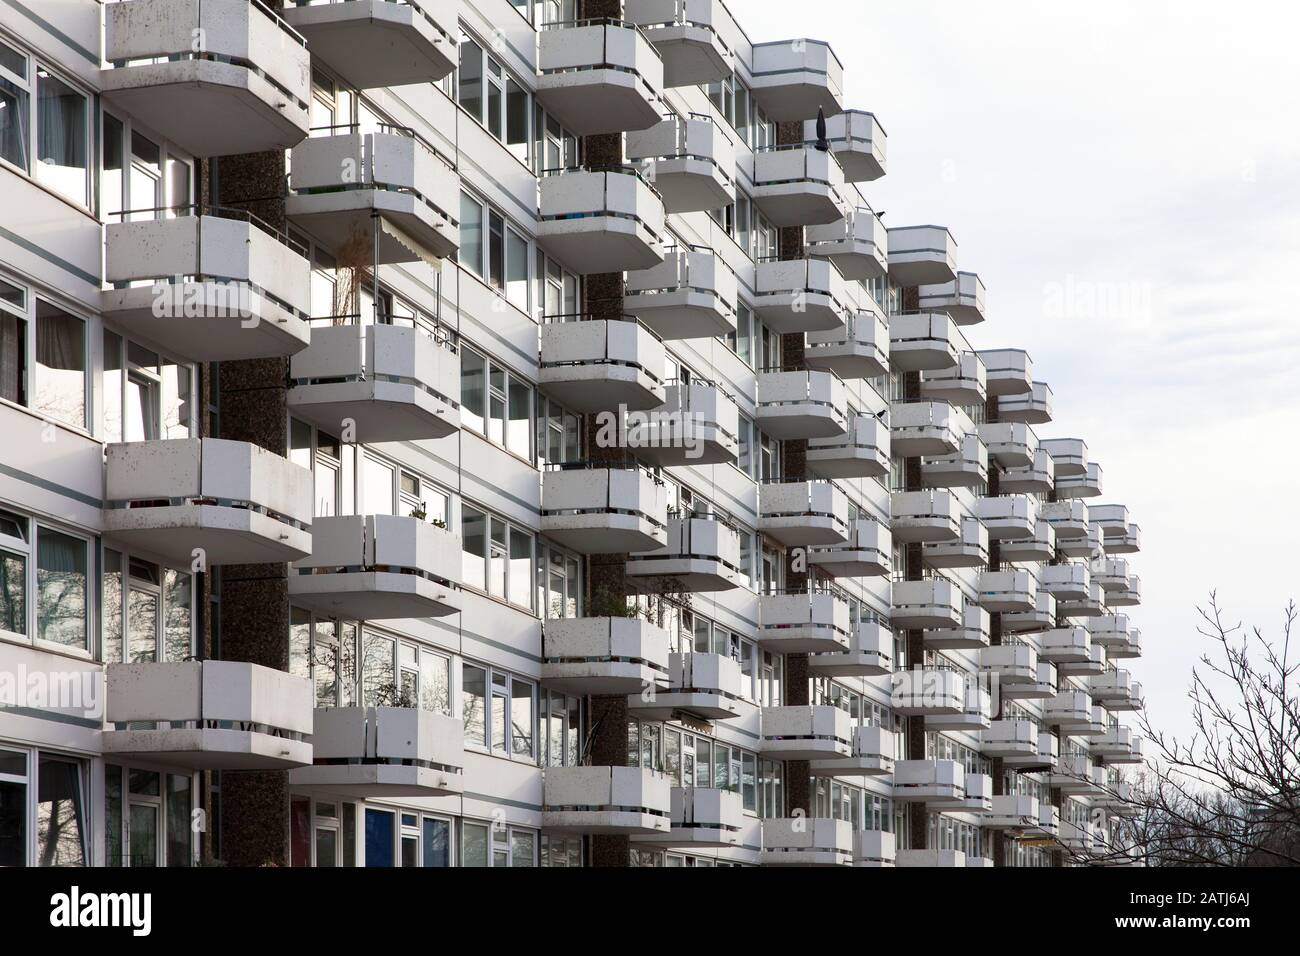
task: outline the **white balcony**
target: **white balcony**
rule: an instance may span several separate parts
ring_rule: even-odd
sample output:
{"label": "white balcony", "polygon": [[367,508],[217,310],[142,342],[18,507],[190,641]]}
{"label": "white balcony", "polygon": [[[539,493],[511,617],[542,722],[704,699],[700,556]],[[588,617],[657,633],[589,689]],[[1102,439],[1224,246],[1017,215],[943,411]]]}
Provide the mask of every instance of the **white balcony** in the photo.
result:
{"label": "white balcony", "polygon": [[822,481],[763,483],[759,485],[759,531],[772,537],[787,547],[843,544],[849,539],[848,501],[843,491],[831,482]]}
{"label": "white balcony", "polygon": [[757,639],[763,649],[776,653],[800,653],[843,652],[849,648],[852,628],[848,603],[839,593],[828,590],[812,590],[759,595],[760,624]]}
{"label": "white balcony", "polygon": [[1020,349],[982,350],[979,354],[984,361],[988,372],[988,395],[993,396],[1033,395],[1033,363],[1027,352]]}
{"label": "white balcony", "polygon": [[921,481],[928,487],[973,487],[984,483],[988,476],[988,453],[984,444],[976,433],[963,435],[959,450],[952,455],[924,457],[921,464]]}
{"label": "white balcony", "polygon": [[459,355],[447,341],[436,339],[417,328],[383,324],[316,324],[311,330],[311,346],[291,358],[288,403],[291,414],[332,434],[350,433],[353,441],[366,443],[444,438],[460,430],[461,383]]}
{"label": "white balcony", "polygon": [[[989,562],[989,539],[987,530],[979,520],[971,516],[960,517],[960,532],[958,537],[949,540],[929,541],[923,544],[922,554],[925,565],[934,568],[971,568],[982,567]],[[918,494],[914,493],[895,493],[900,494]]]}
{"label": "white balcony", "polygon": [[541,819],[543,829],[552,833],[645,835],[668,834],[671,828],[671,785],[667,777],[658,772],[637,767],[568,766],[546,768],[543,774],[544,804]]}
{"label": "white balcony", "polygon": [[1009,468],[1003,472],[1000,478],[1000,491],[1046,495],[1054,489],[1054,466],[1050,453],[1038,447],[1033,455],[1031,463],[1023,467]]}
{"label": "white balcony", "polygon": [[1023,538],[1007,538],[999,542],[1001,560],[1016,562],[1045,563],[1052,560],[1056,553],[1056,535],[1052,526],[1040,516],[1039,520],[1035,523],[1034,534]]}
{"label": "white balcony", "polygon": [[314,717],[312,765],[289,771],[289,786],[295,790],[308,790],[360,798],[459,796],[464,789],[464,722],[443,714],[415,708],[387,707],[339,707],[315,709]]}
{"label": "white balcony", "polygon": [[1091,592],[1091,578],[1088,567],[1082,564],[1070,563],[1044,566],[1040,571],[1040,583],[1042,588],[1053,595],[1058,601],[1073,602],[1086,600]]}
{"label": "white balcony", "polygon": [[646,129],[660,120],[665,71],[660,55],[637,25],[600,19],[547,23],[538,33],[537,102],[574,134],[584,136]]}
{"label": "white balcony", "polygon": [[808,564],[813,565],[832,577],[889,576],[891,569],[892,537],[888,526],[871,518],[857,518],[850,523],[848,540],[842,544],[810,548],[807,555]]}
{"label": "white balcony", "polygon": [[841,329],[853,311],[846,281],[836,267],[828,260],[811,258],[784,260],[763,260],[756,265],[754,311],[770,330],[781,334]]}
{"label": "white balcony", "polygon": [[745,822],[742,797],[739,792],[707,787],[671,787],[671,829],[666,837],[658,835],[646,838],[646,842],[660,843],[676,847],[729,847],[738,845]]}
{"label": "white balcony", "polygon": [[991,619],[988,611],[975,604],[968,604],[962,610],[959,622],[956,626],[946,625],[925,631],[923,637],[925,648],[935,650],[978,650],[989,645],[990,637]]}
{"label": "white balcony", "polygon": [[894,652],[894,637],[892,631],[878,619],[860,621],[851,626],[850,642],[846,650],[813,654],[808,662],[814,674],[830,676],[882,676],[892,672]]}
{"label": "white balcony", "polygon": [[1140,552],[1140,542],[1141,536],[1140,527],[1134,523],[1129,523],[1123,535],[1107,536],[1103,544],[1107,554],[1128,554]]}
{"label": "white balcony", "polygon": [[632,167],[566,169],[544,176],[540,182],[539,222],[537,237],[540,246],[583,275],[648,269],[664,260],[664,202],[650,182]]}
{"label": "white balcony", "polygon": [[1089,525],[1083,535],[1072,537],[1062,537],[1058,535],[1057,546],[1062,555],[1071,558],[1085,558],[1090,559],[1102,553],[1102,537],[1099,526]]}
{"label": "white balcony", "polygon": [[1120,725],[1115,725],[1108,728],[1104,734],[1092,738],[1089,743],[1089,750],[1091,754],[1103,760],[1108,764],[1142,763],[1144,758],[1142,738],[1134,735],[1130,727]]}
{"label": "white balcony", "polygon": [[1004,644],[981,648],[978,656],[980,672],[995,675],[1001,684],[1014,684],[1030,682],[1036,678],[1038,661],[1035,649],[1027,645],[1017,644]]}
{"label": "white balcony", "polygon": [[[922,669],[918,668],[907,671],[895,671],[891,678],[891,704],[896,714],[903,716],[938,717],[950,717],[962,714],[965,708],[966,686],[966,675],[952,670],[932,668]],[[896,767],[900,767],[908,761],[900,761]]]}
{"label": "white balcony", "polygon": [[[981,732],[981,752],[987,757],[1028,757],[1037,754],[1039,729],[1032,721],[1020,719],[1000,719],[991,721],[988,728]],[[1003,648],[989,648],[988,651],[1000,650]]]}
{"label": "white balcony", "polygon": [[662,341],[637,321],[592,319],[580,321],[547,322],[540,327],[539,388],[571,410],[586,414],[625,409],[635,411],[657,408],[665,402],[665,353]]}
{"label": "white balcony", "polygon": [[667,544],[665,548],[631,556],[626,565],[626,575],[635,585],[642,582],[652,588],[660,583],[668,583],[674,591],[693,593],[725,591],[737,587],[742,581],[740,535],[736,527],[711,516],[670,517],[667,524]]}
{"label": "white balcony", "polygon": [[799,816],[792,818],[767,818],[761,820],[762,847],[761,862],[763,866],[795,866],[800,867],[849,866],[853,863],[854,832],[850,821],[827,818]]}
{"label": "white balcony", "polygon": [[[831,151],[843,168],[846,181],[853,183],[873,181],[885,176],[887,136],[883,128],[872,113],[859,110],[846,110],[826,118],[826,135]],[[804,124],[804,142],[812,143],[816,141],[816,119],[807,119]]]}
{"label": "white balcony", "polygon": [[1053,394],[1050,386],[1045,383],[1034,381],[1030,392],[1016,395],[1005,395],[998,397],[998,417],[1000,421],[1011,421],[1034,425],[1048,424],[1052,421],[1053,409]]}
{"label": "white balcony", "polygon": [[311,552],[312,473],[278,455],[246,442],[207,438],[193,438],[110,444],[106,447],[104,538],[141,549],[188,566],[199,551],[206,565],[285,562],[301,558]]}
{"label": "white balcony", "polygon": [[754,99],[771,120],[778,122],[803,121],[814,118],[819,108],[829,117],[842,112],[843,67],[828,44],[821,41],[800,39],[772,41],[753,45],[751,63],[751,91]]}
{"label": "white balcony", "polygon": [[1036,824],[1030,830],[1032,835],[1042,837],[1056,837],[1059,833],[1061,822],[1060,809],[1047,803],[1040,803]]}
{"label": "white balcony", "polygon": [[1071,438],[1040,439],[1040,446],[1048,451],[1053,457],[1056,478],[1081,476],[1086,474],[1089,459],[1087,445],[1083,440]]}
{"label": "white balcony", "polygon": [[1037,738],[1038,744],[1036,753],[1014,755],[1003,758],[1006,766],[1022,772],[1037,772],[1052,769],[1057,762],[1059,750],[1059,739],[1053,734],[1046,731],[1039,731]]}
{"label": "white balcony", "polygon": [[1121,558],[1108,558],[1103,557],[1093,559],[1089,566],[1092,578],[1097,581],[1106,592],[1108,601],[1115,595],[1128,589],[1130,576],[1128,562]]}
{"label": "white balcony", "polygon": [[1106,600],[1108,605],[1114,607],[1122,607],[1135,606],[1141,604],[1141,580],[1137,575],[1129,574],[1124,576],[1123,581],[1117,581],[1118,587],[1108,590]]}
{"label": "white balcony", "polygon": [[181,217],[107,223],[105,227],[105,282],[114,287],[100,294],[103,315],[128,333],[149,340],[174,354],[204,362],[287,356],[306,347],[309,341],[310,265],[300,250],[249,215],[235,210],[195,210],[179,210]]}
{"label": "white balcony", "polygon": [[1038,440],[1032,429],[1023,423],[983,423],[978,426],[979,435],[988,447],[989,455],[1003,468],[1029,467],[1033,465],[1038,451]]}
{"label": "white balcony", "polygon": [[687,117],[672,115],[647,129],[625,133],[625,151],[629,160],[642,165],[646,176],[662,196],[666,213],[681,213],[705,211],[728,205],[735,200],[734,172],[736,163],[735,147],[730,137],[710,117],[693,114]]}
{"label": "white balcony", "polygon": [[626,292],[623,302],[624,309],[661,338],[671,340],[722,337],[736,330],[737,283],[735,275],[722,259],[704,248],[679,248],[668,250],[663,262],[648,269],[629,272],[626,278]]}
{"label": "white balcony", "polygon": [[1078,626],[1062,628],[1053,628],[1041,634],[1039,638],[1039,659],[1057,664],[1084,664],[1091,660],[1091,642],[1088,628]]}
{"label": "white balcony", "polygon": [[921,285],[918,290],[919,306],[922,310],[945,312],[958,324],[963,326],[981,323],[985,320],[985,286],[979,276],[972,272],[958,272],[952,281],[935,284]]}
{"label": "white balcony", "polygon": [[1043,721],[1046,725],[1058,727],[1062,733],[1073,733],[1089,729],[1093,725],[1092,700],[1088,693],[1076,690],[1061,690],[1053,697],[1044,702],[1043,711]]}
{"label": "white balcony", "polygon": [[1090,677],[1104,674],[1107,669],[1108,654],[1104,646],[1094,643],[1090,643],[1087,653],[1086,660],[1061,662],[1057,665],[1061,676],[1080,677]]}
{"label": "white balcony", "polygon": [[591,467],[574,466],[547,472],[542,475],[542,500],[541,531],[562,545],[584,554],[652,551],[666,546],[667,497],[665,485],[645,470],[632,467],[601,467],[594,463]]}
{"label": "white balcony", "polygon": [[1097,581],[1090,581],[1087,596],[1081,599],[1066,599],[1058,598],[1057,607],[1059,616],[1077,618],[1095,617],[1104,614],[1106,610],[1105,592]]}
{"label": "white balcony", "polygon": [[830,329],[806,333],[804,359],[809,368],[825,369],[836,373],[842,378],[873,378],[887,373],[889,365],[889,337],[887,323],[874,308],[861,308],[850,313],[844,325]]}
{"label": "white balcony", "polygon": [[762,739],[759,746],[762,756],[775,760],[809,760],[848,758],[852,755],[854,727],[847,711],[833,705],[799,705],[795,706],[763,706],[761,713]]}
{"label": "white balcony", "polygon": [[890,404],[889,414],[892,454],[897,457],[938,456],[954,454],[960,450],[963,437],[974,429],[965,413],[945,402],[915,401]]}
{"label": "white balcony", "polygon": [[889,228],[889,273],[899,287],[906,287],[949,283],[956,279],[956,243],[948,229],[941,226],[924,225]]}
{"label": "white balcony", "polygon": [[1042,589],[1040,580],[1035,596],[1034,606],[1029,609],[1017,612],[1003,614],[1002,623],[1004,632],[1011,634],[1020,634],[1041,632],[1052,628],[1056,621],[1056,599],[1052,594]]}
{"label": "white balcony", "polygon": [[982,496],[977,499],[977,515],[987,528],[991,540],[999,541],[1005,539],[1025,538],[1035,534],[1038,516],[1038,501],[1030,496],[1022,494],[1008,494],[995,496]]}
{"label": "white balcony", "polygon": [[1092,641],[1105,647],[1110,658],[1136,657],[1141,655],[1141,630],[1131,626],[1128,616],[1124,614],[1110,614],[1090,619],[1087,628]]}
{"label": "white balcony", "polygon": [[1084,474],[1065,477],[1058,476],[1056,480],[1055,489],[1058,498],[1093,498],[1101,495],[1103,487],[1103,473],[1100,464],[1090,461]]}
{"label": "white balcony", "polygon": [[[941,730],[977,733],[989,726],[992,708],[990,693],[972,680],[967,682],[963,697],[963,707],[958,714],[939,714],[925,717],[925,730]],[[991,786],[973,787],[974,777],[967,775],[967,797],[978,805],[963,807],[975,813],[981,809],[979,805],[991,790]]]}
{"label": "white balcony", "polygon": [[[309,56],[305,40],[265,5],[244,0],[130,0],[104,6],[105,59],[113,66],[100,72],[99,79],[106,103],[130,115],[149,117],[151,130],[194,156],[205,157],[290,148],[307,134],[309,125],[310,77]],[[202,55],[195,53],[195,37],[202,37]]]}
{"label": "white balcony", "polygon": [[627,575],[634,587],[642,583],[651,588],[667,580],[675,592],[693,593],[727,591],[741,583],[740,556],[740,532],[734,527],[711,516],[695,515],[688,518],[668,518],[668,547],[628,557]]}
{"label": "white balcony", "polygon": [[753,186],[752,201],[775,227],[807,226],[834,222],[843,219],[842,196],[845,186],[842,169],[832,154],[802,143],[764,148],[754,152]]}
{"label": "white balcony", "polygon": [[980,819],[981,825],[989,829],[998,830],[1020,830],[1037,829],[1040,819],[1040,805],[1038,799],[1032,796],[1017,794],[1000,794],[992,796],[991,811]]}
{"label": "white balcony", "polygon": [[732,69],[732,53],[720,36],[717,25],[720,21],[725,23],[729,16],[721,0],[625,0],[624,15],[629,22],[637,24],[661,56],[663,63],[664,86],[670,87],[706,85],[730,76]]}
{"label": "white balcony", "polygon": [[815,760],[809,771],[815,776],[854,777],[880,776],[892,773],[895,765],[895,755],[898,744],[895,732],[876,726],[858,726],[853,728],[853,745],[851,759]]}
{"label": "white balcony", "polygon": [[[981,814],[989,813],[992,808],[993,789],[992,778],[987,774],[974,774],[966,773],[965,778],[965,796],[951,803],[944,802],[940,804],[946,812]],[[991,865],[991,861],[983,863],[983,858],[969,858],[966,866],[979,865]],[[970,862],[975,859],[981,860],[978,864]],[[987,727],[987,719],[983,725]]]}
{"label": "white balcony", "polygon": [[942,490],[897,491],[891,494],[891,530],[894,540],[903,543],[926,542],[947,542],[962,538],[963,522],[965,517],[958,498],[953,492]]}
{"label": "white balcony", "polygon": [[1126,506],[1115,504],[1087,505],[1088,520],[1099,525],[1104,536],[1108,538],[1126,536],[1129,524],[1129,514]]}
{"label": "white balcony", "polygon": [[315,517],[312,527],[312,553],[294,562],[287,581],[292,604],[312,610],[323,616],[359,621],[388,619],[441,617],[458,612],[461,606],[462,544],[459,536],[416,517],[385,515]]}
{"label": "white balcony", "polygon": [[306,39],[312,56],[329,64],[361,89],[369,89],[439,81],[453,72],[457,64],[458,0],[367,0],[288,0],[282,16]]}
{"label": "white balcony", "polygon": [[961,352],[956,365],[939,370],[921,372],[920,393],[923,398],[946,401],[958,406],[983,405],[986,399],[986,371],[982,360],[976,352]]}
{"label": "white balcony", "polygon": [[891,621],[895,627],[917,629],[941,629],[962,627],[965,621],[963,598],[959,588],[944,578],[927,578],[919,581],[895,581],[892,586],[892,604]]}
{"label": "white balcony", "polygon": [[1059,674],[1055,664],[1041,660],[1037,663],[1032,680],[1023,682],[1002,685],[1000,689],[1002,698],[1009,700],[1046,700],[1055,696],[1059,689]]}
{"label": "white balcony", "polygon": [[962,764],[954,760],[921,759],[896,760],[893,783],[893,798],[898,801],[932,804],[950,804],[964,799],[966,791],[966,775]]}
{"label": "white balcony", "polygon": [[212,660],[183,662],[114,664],[106,665],[105,729],[101,740],[104,756],[136,759],[193,769],[283,770],[312,762],[312,687],[309,680],[251,663]]}
{"label": "white balcony", "polygon": [[735,462],[738,452],[739,413],[734,401],[721,386],[704,380],[692,379],[687,385],[675,380],[666,386],[664,404],[645,415],[631,414],[626,417],[628,447],[642,460],[659,467],[708,465]]}
{"label": "white balcony", "polygon": [[880,477],[888,474],[891,443],[890,428],[875,415],[859,413],[848,417],[848,429],[844,435],[808,440],[804,461],[809,472],[823,478],[851,478]]}
{"label": "white balcony", "polygon": [[1078,853],[1087,853],[1094,847],[1094,835],[1086,825],[1078,825],[1067,819],[1062,819],[1059,824],[1059,833],[1058,838],[1061,844],[1069,850]]}
{"label": "white balcony", "polygon": [[896,866],[900,868],[905,867],[934,868],[964,868],[968,866],[967,858],[962,851],[937,849],[906,849],[897,851],[896,860]]}
{"label": "white balcony", "polygon": [[1043,502],[1040,507],[1040,517],[1053,527],[1058,541],[1064,543],[1064,539],[1086,536],[1088,532],[1088,510],[1086,505],[1078,501],[1068,500],[1066,501]]}
{"label": "white balcony", "polygon": [[847,391],[842,380],[833,372],[813,370],[759,372],[757,376],[755,421],[765,434],[780,440],[842,437],[848,429],[847,408]]}
{"label": "white balcony", "polygon": [[1110,710],[1139,710],[1143,705],[1143,695],[1140,682],[1134,681],[1130,672],[1123,669],[1113,669],[1101,675],[1093,676],[1089,681],[1089,691],[1095,701]]}
{"label": "white balcony", "polygon": [[1103,768],[1097,767],[1092,764],[1090,755],[1081,753],[1063,754],[1059,759],[1057,768],[1050,774],[1049,785],[1060,789],[1063,793],[1089,797],[1098,796],[1105,790],[1105,772]]}
{"label": "white balcony", "polygon": [[856,830],[854,834],[854,867],[891,867],[895,866],[896,850],[896,838],[894,833],[877,830]]}
{"label": "white balcony", "polygon": [[543,658],[541,677],[543,683],[553,689],[577,695],[598,694],[639,694],[647,688],[664,688],[668,682],[670,640],[666,632],[642,619],[630,617],[590,617],[586,618],[547,618],[543,628]]}
{"label": "white balcony", "polygon": [[657,687],[651,697],[642,690],[628,695],[628,708],[643,719],[668,720],[683,714],[698,720],[714,721],[736,717],[753,708],[741,697],[744,679],[740,662],[730,657],[715,654],[691,652],[669,654],[669,674],[667,687]]}
{"label": "white balcony", "polygon": [[879,217],[869,207],[857,206],[838,219],[826,223],[807,225],[804,235],[808,255],[831,260],[847,279],[854,281],[869,281],[885,276],[888,268],[888,233]]}
{"label": "white balcony", "polygon": [[424,139],[400,127],[386,126],[375,132],[364,132],[355,127],[343,132],[326,130],[330,135],[313,136],[291,150],[290,194],[286,200],[285,213],[292,222],[312,232],[334,254],[349,260],[349,266],[434,261],[455,254],[459,246],[460,178],[453,164]]}
{"label": "white balcony", "polygon": [[891,365],[895,371],[940,371],[952,368],[957,365],[963,352],[969,351],[965,338],[958,328],[946,314],[937,312],[916,312],[892,315],[888,318],[890,337],[890,355]]}

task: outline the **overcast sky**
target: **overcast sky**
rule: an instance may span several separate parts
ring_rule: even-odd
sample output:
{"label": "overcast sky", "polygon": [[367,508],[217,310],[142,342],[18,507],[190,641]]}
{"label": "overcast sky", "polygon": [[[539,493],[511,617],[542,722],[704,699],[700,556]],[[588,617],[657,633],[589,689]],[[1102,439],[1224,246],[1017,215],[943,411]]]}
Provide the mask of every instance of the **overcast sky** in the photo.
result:
{"label": "overcast sky", "polygon": [[1300,591],[1300,54],[1300,7],[1263,0],[1239,0],[1230,6],[1193,0],[1101,0],[1071,5],[1026,0],[726,0],[754,41],[800,36],[829,40],[845,66],[845,105],[874,112],[888,133],[888,175],[863,191],[890,226],[930,223],[949,226],[957,242],[959,268],[978,272],[988,287],[987,322],[967,331],[975,347],[1024,346],[1055,393],[1055,423],[1037,429],[1042,437],[1083,437],[1104,471],[1103,502],[1125,503],[1143,530],[1143,551],[1129,560],[1142,576],[1144,604],[1127,610],[1143,631],[1144,658],[1132,663],[1157,726],[1186,733],[1191,666],[1208,644],[1196,634],[1195,608],[1214,587],[1231,615],[1279,633],[1282,604]]}

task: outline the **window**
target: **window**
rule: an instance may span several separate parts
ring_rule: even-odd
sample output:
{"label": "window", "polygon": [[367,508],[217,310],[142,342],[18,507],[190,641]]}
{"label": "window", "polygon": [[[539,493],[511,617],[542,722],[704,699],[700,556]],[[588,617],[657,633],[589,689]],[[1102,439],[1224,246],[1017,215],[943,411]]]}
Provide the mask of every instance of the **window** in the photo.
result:
{"label": "window", "polygon": [[38,67],[36,86],[37,97],[36,174],[38,180],[63,195],[84,206],[88,206],[88,163],[89,113],[87,97],[42,67]]}
{"label": "window", "polygon": [[37,530],[36,587],[37,595],[36,640],[88,651],[88,543],[83,539],[41,526]]}
{"label": "window", "polygon": [[460,534],[464,584],[533,611],[533,557],[534,533],[518,527],[495,515],[488,515],[470,505],[460,505]]}
{"label": "window", "polygon": [[192,655],[192,579],[189,573],[169,568],[107,548],[103,552],[102,599],[102,659],[106,662],[138,663],[159,661],[176,662],[187,660]]}
{"label": "window", "polygon": [[537,725],[537,687],[532,681],[497,669],[462,662],[462,717],[466,743],[502,756],[531,761],[535,759],[534,743]]}
{"label": "window", "polygon": [[538,600],[542,615],[548,618],[573,618],[579,616],[582,600],[581,562],[577,558],[543,542],[539,542]]}
{"label": "window", "polygon": [[195,846],[192,841],[191,818],[193,799],[192,778],[187,775],[171,774],[107,764],[105,768],[105,790],[106,864],[111,867],[190,866],[194,861]]}
{"label": "window", "polygon": [[470,115],[482,122],[484,97],[483,92],[483,48],[467,35],[462,34],[459,49],[459,68],[457,74],[458,102]]}
{"label": "window", "polygon": [[25,639],[28,633],[27,609],[28,605],[28,577],[30,550],[29,525],[27,518],[11,512],[0,511],[0,632],[10,636]]}
{"label": "window", "polygon": [[534,399],[532,387],[525,381],[469,347],[461,345],[461,381],[462,425],[468,427],[521,458],[531,461],[533,429],[532,414]]}
{"label": "window", "polygon": [[536,451],[538,464],[560,464],[565,462],[582,460],[580,419],[578,415],[569,412],[557,403],[538,392],[537,399],[537,438]]}
{"label": "window", "polygon": [[[510,74],[498,60],[485,51],[484,46],[463,32],[459,47],[458,92],[457,99],[462,108],[481,124],[492,137],[503,143],[511,154],[527,166],[530,162],[531,133],[529,126],[532,109],[527,88]],[[527,15],[527,0],[511,0]]]}
{"label": "window", "polygon": [[529,311],[530,282],[529,278],[530,260],[529,243],[522,233],[510,226],[501,212],[462,191],[459,257],[461,263],[522,311]]}
{"label": "window", "polygon": [[[55,754],[6,748],[0,748],[0,867],[35,866],[86,866],[90,861],[86,766],[83,761]],[[34,819],[28,801],[34,795]]]}
{"label": "window", "polygon": [[26,172],[29,166],[30,145],[29,120],[30,100],[28,70],[28,57],[6,44],[0,42],[0,158]]}
{"label": "window", "polygon": [[193,410],[193,372],[191,366],[174,361],[105,329],[103,335],[104,366],[103,377],[103,424],[105,440],[111,442],[181,438],[190,436]]}
{"label": "window", "polygon": [[86,389],[87,363],[84,321],[43,300],[37,300],[35,330],[36,382],[34,410],[62,422],[80,427],[86,426]]}
{"label": "window", "polygon": [[540,766],[577,766],[580,759],[580,722],[579,699],[558,693],[539,690],[539,717],[538,762]]}
{"label": "window", "polygon": [[461,192],[460,245],[457,253],[458,261],[479,276],[484,276],[483,246],[484,242],[484,206],[467,193]]}

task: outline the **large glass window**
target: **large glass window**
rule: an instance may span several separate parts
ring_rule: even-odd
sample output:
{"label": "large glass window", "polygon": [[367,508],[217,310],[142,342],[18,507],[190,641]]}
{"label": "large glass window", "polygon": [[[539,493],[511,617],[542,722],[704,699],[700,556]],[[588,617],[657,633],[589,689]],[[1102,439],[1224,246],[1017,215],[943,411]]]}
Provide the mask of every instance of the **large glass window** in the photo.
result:
{"label": "large glass window", "polygon": [[39,299],[36,306],[35,348],[36,362],[36,386],[33,407],[36,411],[62,422],[80,427],[86,426],[86,394],[87,360],[85,321]]}
{"label": "large glass window", "polygon": [[27,608],[28,592],[28,574],[30,550],[28,519],[15,513],[0,510],[0,631],[12,636],[26,637],[28,632]]}
{"label": "large glass window", "polygon": [[30,145],[29,114],[30,104],[28,57],[7,44],[0,43],[0,158],[25,171],[29,169]]}
{"label": "large glass window", "polygon": [[527,382],[471,349],[463,345],[460,350],[462,377],[462,424],[522,458],[532,460],[532,421],[533,389]]}
{"label": "large glass window", "polygon": [[191,366],[163,356],[137,343],[126,340],[106,328],[103,337],[104,360],[103,383],[103,427],[105,440],[112,442],[182,438],[190,436],[193,411],[193,372]]}
{"label": "large glass window", "polygon": [[37,109],[37,157],[36,178],[61,194],[83,205],[88,205],[88,168],[89,112],[87,97],[42,67],[38,67],[36,75]]}
{"label": "large glass window", "polygon": [[513,525],[500,517],[489,515],[469,505],[461,505],[461,533],[463,552],[463,583],[522,607],[532,609],[534,597],[533,578],[535,539],[531,532]]}
{"label": "large glass window", "polygon": [[37,639],[67,647],[88,649],[88,546],[85,540],[40,526],[37,541]]}

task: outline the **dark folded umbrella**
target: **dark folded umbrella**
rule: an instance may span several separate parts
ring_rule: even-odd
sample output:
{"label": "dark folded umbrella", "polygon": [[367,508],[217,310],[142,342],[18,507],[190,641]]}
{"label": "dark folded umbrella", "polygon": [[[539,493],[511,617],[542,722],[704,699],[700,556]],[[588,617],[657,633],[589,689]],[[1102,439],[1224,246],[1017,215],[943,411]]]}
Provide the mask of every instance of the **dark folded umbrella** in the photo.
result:
{"label": "dark folded umbrella", "polygon": [[820,151],[826,152],[830,150],[830,145],[827,136],[826,120],[823,108],[819,106],[815,128],[816,135],[815,148]]}

